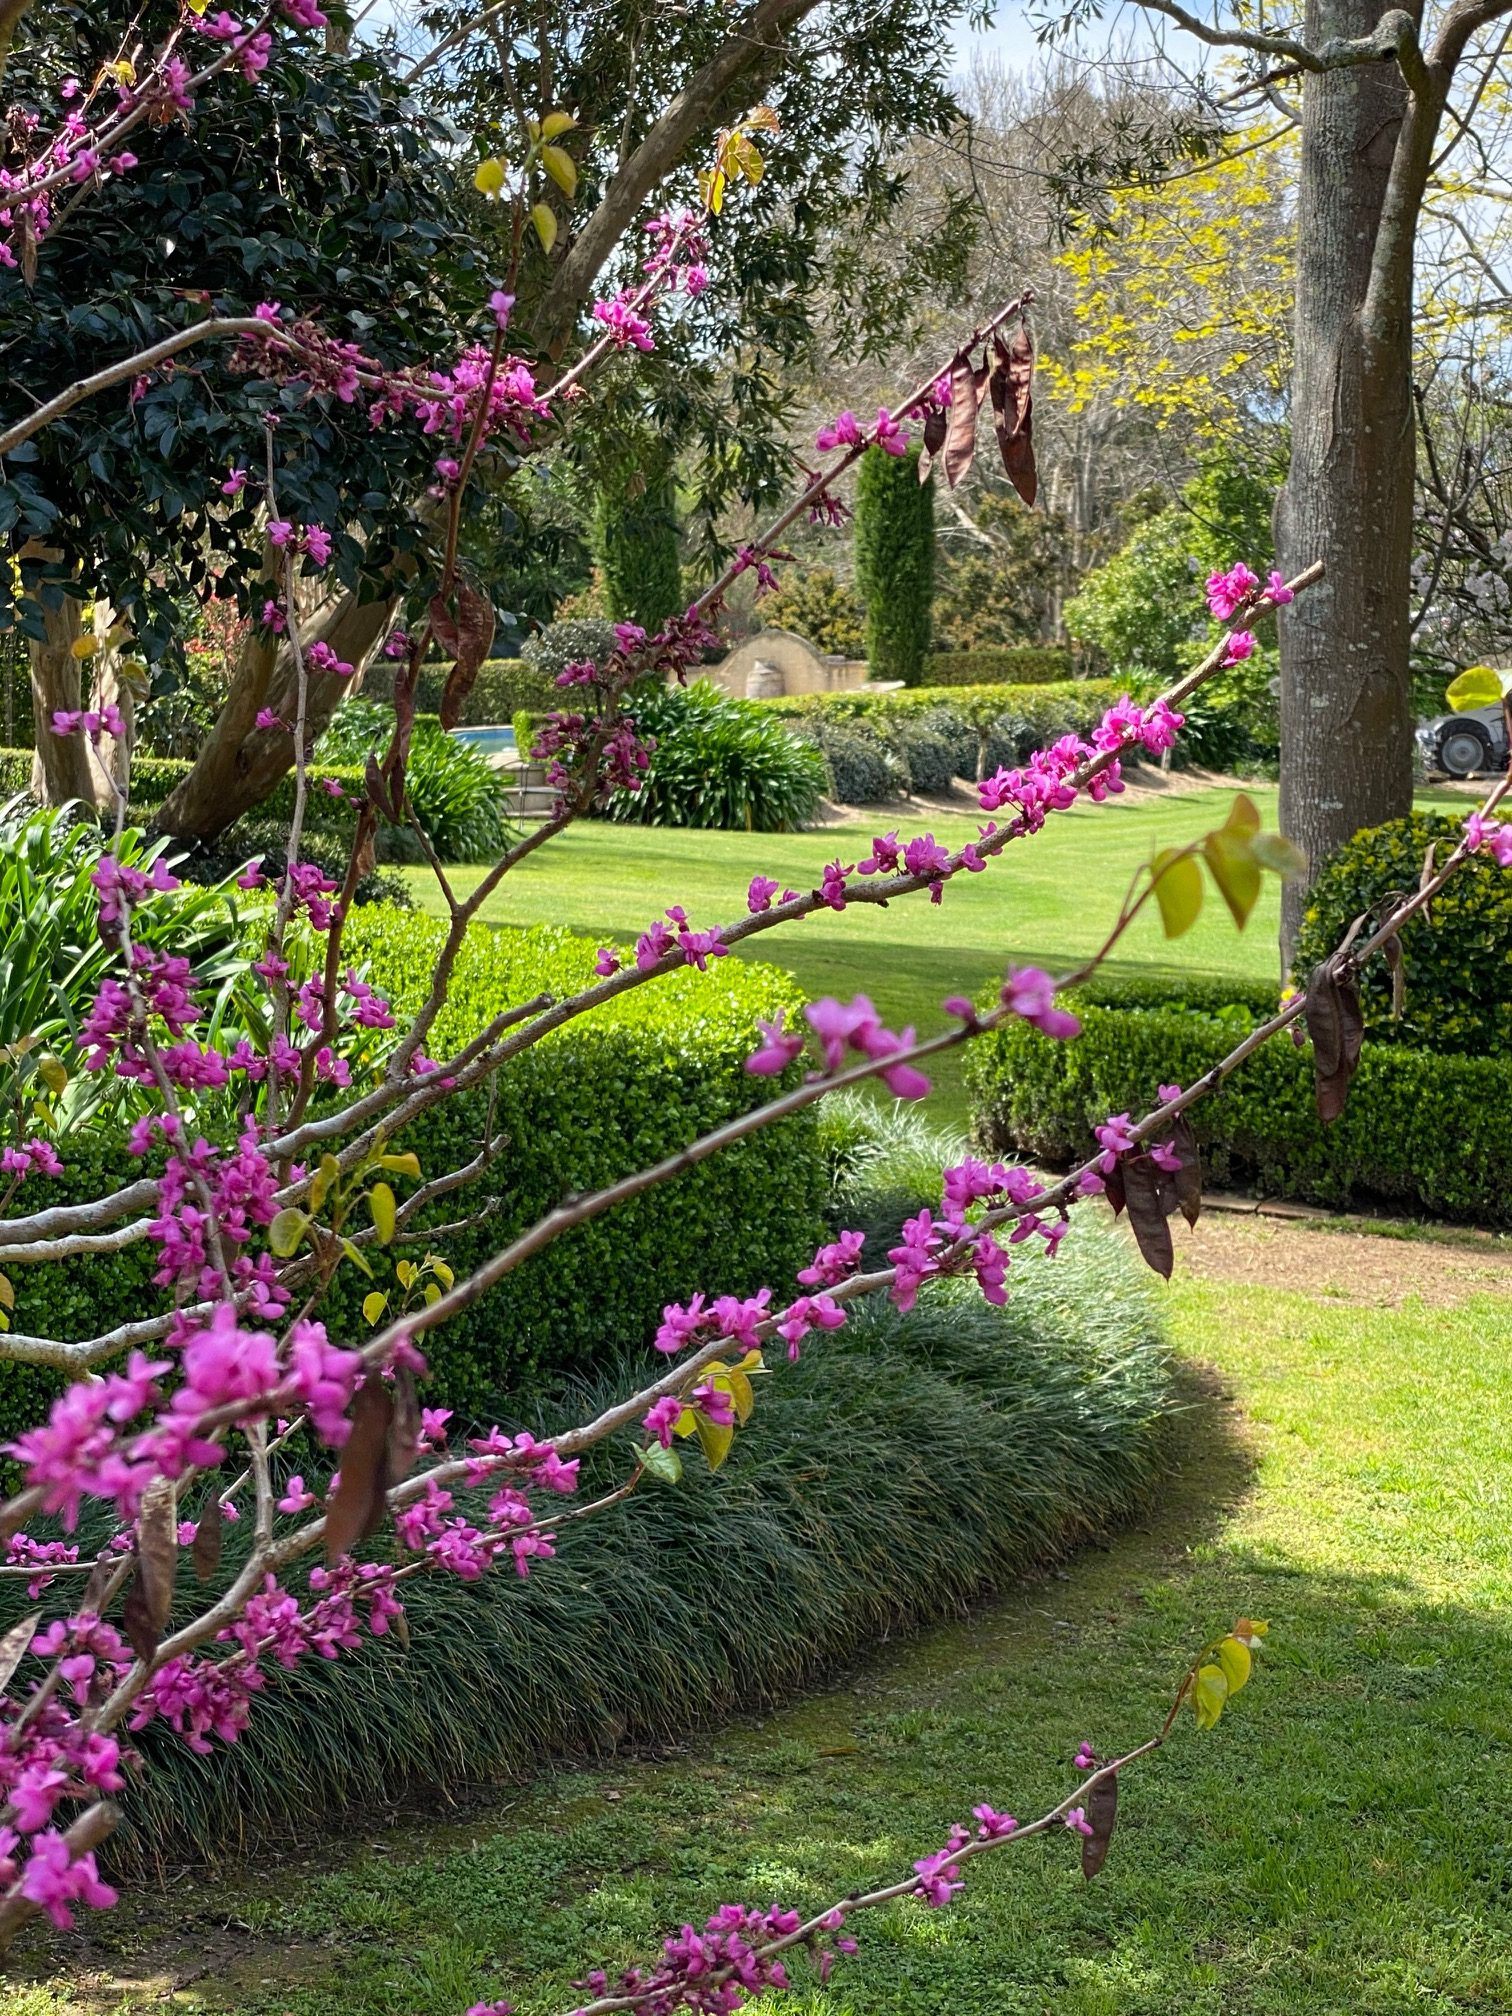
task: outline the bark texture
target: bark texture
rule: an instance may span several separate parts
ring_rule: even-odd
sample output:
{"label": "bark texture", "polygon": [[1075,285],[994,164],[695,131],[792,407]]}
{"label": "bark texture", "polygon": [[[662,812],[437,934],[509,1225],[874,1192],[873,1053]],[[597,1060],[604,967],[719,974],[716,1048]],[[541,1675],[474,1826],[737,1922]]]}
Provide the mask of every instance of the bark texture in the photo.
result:
{"label": "bark texture", "polygon": [[[72,800],[95,803],[95,790],[84,738],[78,734],[59,736],[50,731],[53,712],[78,710],[82,703],[81,662],[72,649],[81,634],[81,603],[75,595],[65,595],[57,609],[44,611],[45,639],[30,641],[29,652],[35,735],[32,781],[33,794],[45,805],[57,806]],[[57,558],[53,553],[39,553],[38,557]]]}
{"label": "bark texture", "polygon": [[[1275,513],[1278,561],[1288,575],[1321,558],[1325,579],[1281,616],[1281,830],[1305,851],[1312,871],[1357,829],[1406,814],[1411,805],[1413,717],[1409,681],[1409,600],[1415,443],[1411,388],[1414,233],[1435,120],[1412,95],[1398,63],[1390,59],[1310,74],[1304,84],[1290,467]],[[1306,43],[1368,36],[1379,18],[1378,0],[1308,0]],[[1282,952],[1288,958],[1306,901],[1305,885],[1289,885],[1283,900]]]}
{"label": "bark texture", "polygon": [[[292,728],[298,714],[297,672],[292,652],[275,639],[259,640],[254,632],[243,651],[226,702],[188,776],[178,784],[154,817],[159,830],[185,838],[212,838],[265,799],[294,764],[294,738],[290,729],[258,729],[255,716],[267,707]],[[357,677],[390,627],[395,603],[384,600],[361,603],[348,594],[337,602],[327,621],[303,633],[306,645],[318,636],[329,643],[340,659],[357,667]],[[306,707],[306,744],[318,738],[354,682],[313,671],[309,674]]]}

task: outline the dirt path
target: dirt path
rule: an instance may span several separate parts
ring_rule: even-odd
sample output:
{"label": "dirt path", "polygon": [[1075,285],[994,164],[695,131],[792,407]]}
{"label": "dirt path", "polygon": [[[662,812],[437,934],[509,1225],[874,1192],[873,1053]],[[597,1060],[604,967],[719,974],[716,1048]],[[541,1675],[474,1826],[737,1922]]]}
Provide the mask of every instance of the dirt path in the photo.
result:
{"label": "dirt path", "polygon": [[1476,1293],[1500,1292],[1512,1295],[1512,1243],[1473,1233],[1414,1236],[1364,1230],[1331,1221],[1277,1218],[1213,1210],[1190,1232],[1177,1228],[1177,1268],[1207,1280],[1288,1290],[1367,1306],[1398,1308],[1413,1297],[1433,1308],[1454,1307]]}

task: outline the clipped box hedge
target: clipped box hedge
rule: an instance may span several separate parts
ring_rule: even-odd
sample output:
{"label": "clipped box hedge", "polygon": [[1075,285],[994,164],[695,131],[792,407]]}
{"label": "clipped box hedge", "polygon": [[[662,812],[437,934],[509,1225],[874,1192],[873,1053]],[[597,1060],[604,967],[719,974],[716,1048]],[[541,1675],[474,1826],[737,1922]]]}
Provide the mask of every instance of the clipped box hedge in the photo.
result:
{"label": "clipped box hedge", "polygon": [[[435,1377],[429,1401],[479,1411],[526,1375],[588,1369],[647,1343],[665,1303],[700,1288],[741,1293],[788,1279],[813,1253],[826,1178],[812,1113],[779,1123],[616,1211],[566,1235],[427,1342]],[[758,1017],[796,1009],[803,997],[785,972],[730,957],[703,974],[688,970],[633,992],[554,1033],[500,1072],[492,1127],[509,1140],[478,1185],[438,1200],[432,1222],[457,1220],[493,1197],[484,1224],[437,1242],[459,1275],[572,1193],[593,1190],[664,1156],[771,1093],[770,1083],[745,1072]],[[564,995],[592,979],[594,944],[556,929],[497,932],[475,925],[459,958],[451,997],[428,1046],[444,1057],[504,1007],[546,990]],[[16,1329],[66,1338],[92,1336],[163,1304],[149,1282],[154,1262],[146,1242],[120,1255],[89,1256],[62,1266],[13,1267]],[[376,904],[353,914],[345,943],[404,1019],[422,1000],[443,928],[434,922]],[[29,1179],[22,1200],[27,1211],[97,1195],[138,1172],[119,1141],[88,1132],[60,1144],[66,1175],[55,1182]],[[414,1150],[427,1176],[463,1165],[477,1154],[488,1120],[486,1091],[449,1098],[410,1127],[396,1144]],[[33,1368],[0,1366],[0,1441],[36,1418],[60,1381]],[[348,1266],[323,1311],[335,1334],[366,1335],[358,1306],[371,1283]],[[379,1285],[391,1285],[387,1255],[373,1254]]]}
{"label": "clipped box hedge", "polygon": [[[492,725],[509,723],[517,711],[523,708],[543,713],[558,705],[561,696],[550,675],[536,670],[520,659],[488,659],[482,664],[460,714],[462,725]],[[417,712],[438,714],[450,666],[428,664],[422,667],[417,694]],[[392,696],[393,670],[380,661],[369,667],[364,677],[362,691],[369,698],[387,698]]]}
{"label": "clipped box hedge", "polygon": [[1030,685],[1063,682],[1073,679],[1075,668],[1073,653],[1063,646],[1027,646],[983,647],[933,652],[926,656],[924,685],[953,686],[984,684]]}
{"label": "clipped box hedge", "polygon": [[[1339,1208],[1368,1202],[1490,1226],[1512,1225],[1512,1060],[1503,1055],[1447,1055],[1367,1042],[1342,1118],[1325,1128],[1316,1113],[1311,1045],[1296,1045],[1283,1034],[1246,1059],[1219,1092],[1190,1109],[1208,1182],[1217,1188],[1245,1184],[1261,1193]],[[1083,1019],[1082,1035],[1069,1043],[1052,1043],[1022,1024],[1005,1025],[972,1045],[965,1066],[976,1134],[993,1153],[1015,1152],[1065,1167],[1093,1150],[1092,1127],[1112,1113],[1147,1111],[1161,1082],[1190,1084],[1222,1059],[1275,1006],[1274,997],[1225,986],[1146,984],[1128,989],[1089,987],[1069,1002]]]}
{"label": "clipped box hedge", "polygon": [[[186,759],[153,757],[136,752],[132,759],[130,775],[131,813],[145,822],[193,767]],[[305,825],[309,830],[349,832],[351,824],[351,808],[347,803],[315,788],[307,794]],[[0,747],[0,800],[30,791],[33,757],[32,750]],[[293,810],[295,782],[292,770],[255,810],[257,817],[288,822]],[[350,795],[362,794],[367,786],[360,766],[312,765],[311,774],[336,779]]]}
{"label": "clipped box hedge", "polygon": [[1096,723],[1120,689],[1107,679],[1024,685],[922,686],[883,694],[856,689],[764,699],[753,703],[797,722],[861,724],[888,735],[940,708],[987,708],[1037,734],[1055,735]]}

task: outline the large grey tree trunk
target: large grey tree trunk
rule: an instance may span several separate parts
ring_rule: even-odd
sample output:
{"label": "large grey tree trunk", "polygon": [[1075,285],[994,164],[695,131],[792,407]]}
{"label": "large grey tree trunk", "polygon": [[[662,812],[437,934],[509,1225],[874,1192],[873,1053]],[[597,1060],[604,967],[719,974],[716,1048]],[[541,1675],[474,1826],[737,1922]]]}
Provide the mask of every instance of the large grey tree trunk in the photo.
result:
{"label": "large grey tree trunk", "polygon": [[[1357,830],[1407,813],[1412,797],[1412,717],[1408,664],[1414,449],[1411,379],[1412,231],[1402,232],[1392,182],[1407,167],[1409,92],[1397,64],[1389,60],[1308,76],[1304,86],[1290,467],[1276,510],[1279,565],[1289,574],[1321,558],[1326,578],[1281,615],[1281,826],[1306,853],[1311,870]],[[1379,15],[1378,0],[1308,0],[1307,43],[1367,35]],[[1306,902],[1305,886],[1290,885],[1283,898],[1282,955],[1288,958]]]}

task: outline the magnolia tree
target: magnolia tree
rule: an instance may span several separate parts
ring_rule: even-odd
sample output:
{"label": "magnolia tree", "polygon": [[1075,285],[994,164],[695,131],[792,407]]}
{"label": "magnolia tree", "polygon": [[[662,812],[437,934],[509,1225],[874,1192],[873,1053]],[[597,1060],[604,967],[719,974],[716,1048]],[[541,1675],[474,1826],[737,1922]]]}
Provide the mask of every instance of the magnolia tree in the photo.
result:
{"label": "magnolia tree", "polygon": [[[1499,785],[1456,849],[1196,1084],[1153,1087],[1149,1111],[1108,1117],[1093,1158],[1058,1179],[970,1158],[942,1172],[940,1204],[905,1223],[886,1267],[862,1272],[862,1235],[843,1229],[792,1279],[737,1298],[718,1281],[662,1315],[657,1375],[598,1414],[544,1441],[494,1425],[449,1442],[446,1411],[423,1404],[429,1334],[564,1234],[839,1089],[878,1077],[900,1098],[924,1096],[929,1059],[1017,1017],[1058,1043],[1079,1033],[1049,973],[1011,969],[994,1000],[946,999],[937,1031],[888,1030],[867,999],[815,1001],[800,1024],[763,1023],[747,1067],[772,1093],[655,1165],[565,1202],[460,1279],[436,1253],[396,1269],[405,1300],[368,1296],[364,1335],[332,1334],[320,1312],[334,1280],[373,1249],[425,1238],[423,1213],[488,1168],[490,1144],[462,1168],[422,1169],[404,1139],[416,1117],[486,1081],[552,1032],[627,993],[801,920],[909,898],[941,903],[958,875],[1004,871],[998,857],[1074,804],[1119,793],[1121,762],[1172,746],[1188,695],[1254,650],[1253,624],[1310,587],[1322,570],[1262,582],[1239,560],[1207,583],[1220,634],[1204,660],[1153,705],[1114,705],[1088,741],[1071,736],[980,782],[980,837],[959,849],[890,831],[808,889],[784,888],[754,863],[744,915],[697,921],[673,900],[625,956],[604,947],[593,984],[571,997],[509,1001],[454,1055],[427,1054],[466,932],[502,879],[647,766],[636,695],[697,661],[722,598],[744,572],[768,582],[788,525],[839,513],[835,482],[870,446],[900,455],[916,434],[952,482],[970,465],[985,404],[1014,485],[1033,495],[1029,297],[1004,305],[874,422],[844,412],[827,426],[799,494],[690,607],[653,636],[623,624],[609,662],[568,665],[541,746],[557,796],[553,815],[511,845],[464,901],[433,862],[449,923],[423,1004],[405,1027],[342,953],[346,918],[379,821],[401,818],[419,668],[439,649],[451,660],[442,716],[453,719],[488,646],[491,613],[457,568],[459,525],[470,474],[502,445],[525,454],[562,426],[601,363],[654,346],[656,318],[700,286],[704,250],[733,184],[760,177],[763,112],[724,131],[692,207],[648,219],[639,274],[594,307],[582,354],[549,379],[509,349],[510,288],[491,289],[452,360],[395,370],[286,303],[180,330],[0,428],[6,454],[87,398],[161,369],[193,344],[225,343],[246,378],[308,401],[359,406],[373,428],[412,434],[435,464],[438,541],[386,646],[396,665],[393,731],[369,762],[342,884],[301,858],[311,727],[351,668],[304,620],[335,529],[290,517],[281,504],[278,405],[218,486],[240,511],[251,492],[263,516],[270,567],[255,614],[296,665],[292,715],[257,721],[294,739],[297,785],[285,859],[238,878],[258,899],[259,1035],[216,1036],[201,974],[133,928],[144,899],[175,882],[127,857],[123,787],[93,875],[109,968],[79,1035],[76,1069],[121,1082],[145,1174],[78,1203],[27,1211],[26,1183],[61,1166],[45,1124],[10,1141],[0,1255],[9,1271],[146,1245],[168,1308],[96,1337],[3,1336],[8,1362],[62,1369],[73,1383],[7,1450],[17,1482],[0,1507],[7,1566],[37,1606],[0,1640],[0,1943],[32,1919],[115,1902],[95,1860],[139,1760],[131,1737],[158,1722],[199,1751],[235,1742],[280,1671],[403,1628],[405,1585],[421,1574],[549,1573],[558,1528],[681,1475],[682,1451],[718,1467],[750,1415],[765,1352],[792,1359],[843,1324],[856,1298],[886,1293],[900,1308],[963,1273],[1000,1304],[1013,1266],[1051,1263],[1077,1200],[1106,1196],[1155,1268],[1170,1273],[1172,1215],[1197,1216],[1202,1185],[1188,1111],[1258,1046],[1285,1032],[1313,1037],[1322,1118],[1338,1112],[1360,1051],[1356,974],[1479,848],[1512,864],[1512,831],[1494,820]],[[1112,1755],[1081,1748],[1064,1798],[1023,1824],[987,1800],[881,1890],[838,1897],[819,1913],[731,1901],[618,1980],[585,1976],[587,2010],[726,2010],[787,1980],[800,1947],[825,1975],[863,1910],[906,1895],[944,1906],[977,1855],[1070,1829],[1090,1876],[1108,1851],[1122,1772],[1166,1743],[1185,1707],[1207,1728],[1246,1681],[1265,1625],[1243,1617],[1192,1660],[1144,1741]],[[257,76],[273,35],[322,24],[311,0],[287,0],[249,22],[184,14],[157,49],[135,48],[66,95],[56,128],[13,120],[0,258],[45,260],[51,216],[136,166],[132,148],[231,65]],[[1192,924],[1210,878],[1241,925],[1266,873],[1300,866],[1241,796],[1222,828],[1137,866],[1099,960],[1152,902],[1173,937]],[[515,241],[550,230],[531,196],[571,120],[544,107],[487,176],[513,207]],[[14,1114],[48,1113],[67,1063],[20,1046]],[[83,746],[123,732],[114,702],[57,712],[50,730]],[[619,1454],[620,1479],[593,1503],[573,1503],[583,1452],[606,1442]],[[244,1562],[221,1569],[221,1533],[234,1517],[252,1534]],[[103,1545],[73,1538],[86,1504],[110,1521]]]}

